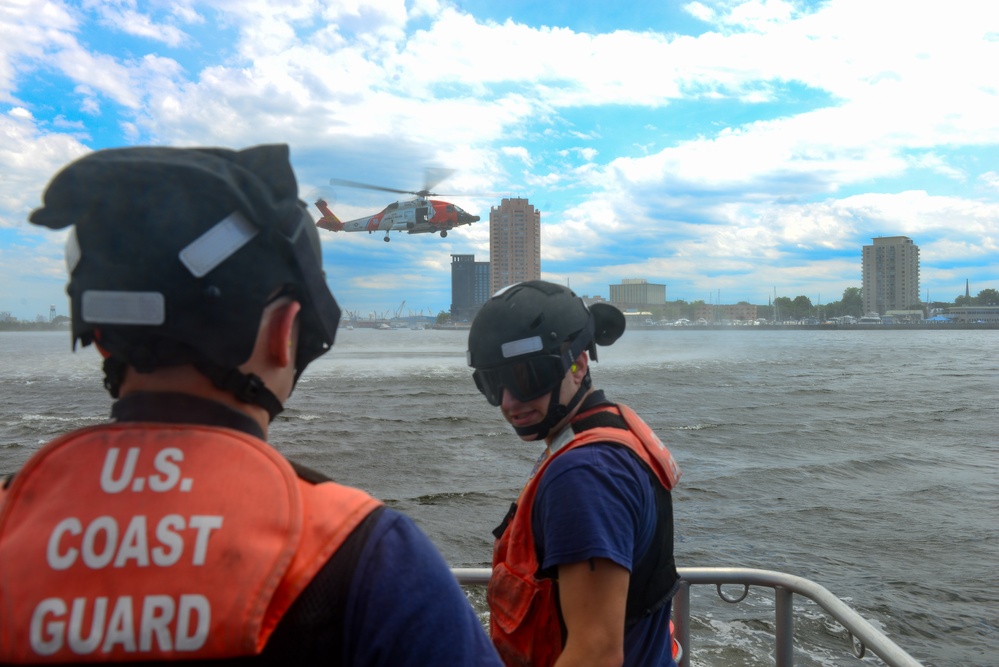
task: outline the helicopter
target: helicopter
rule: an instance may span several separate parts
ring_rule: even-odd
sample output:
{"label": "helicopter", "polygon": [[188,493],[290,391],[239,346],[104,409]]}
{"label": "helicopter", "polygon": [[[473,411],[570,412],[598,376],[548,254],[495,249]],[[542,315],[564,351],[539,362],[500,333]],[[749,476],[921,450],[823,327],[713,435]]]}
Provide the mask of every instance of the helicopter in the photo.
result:
{"label": "helicopter", "polygon": [[316,224],[320,228],[336,232],[385,231],[384,241],[389,243],[391,230],[415,234],[439,232],[441,237],[446,239],[449,229],[479,221],[481,217],[469,213],[455,204],[430,198],[437,196],[451,196],[430,192],[431,188],[450,174],[451,170],[428,170],[425,188],[418,191],[402,190],[341,179],[330,179],[331,184],[372,190],[415,195],[416,199],[394,202],[378,213],[370,216],[343,222],[330,210],[326,201],[320,197],[314,204],[323,215]]}

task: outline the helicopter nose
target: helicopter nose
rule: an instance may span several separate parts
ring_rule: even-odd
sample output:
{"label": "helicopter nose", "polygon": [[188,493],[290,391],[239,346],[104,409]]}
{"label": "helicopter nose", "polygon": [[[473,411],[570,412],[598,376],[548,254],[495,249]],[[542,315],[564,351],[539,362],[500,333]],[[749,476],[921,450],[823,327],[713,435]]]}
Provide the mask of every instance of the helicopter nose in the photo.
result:
{"label": "helicopter nose", "polygon": [[467,223],[471,223],[476,222],[480,220],[480,216],[465,213],[461,216],[462,220],[459,222]]}

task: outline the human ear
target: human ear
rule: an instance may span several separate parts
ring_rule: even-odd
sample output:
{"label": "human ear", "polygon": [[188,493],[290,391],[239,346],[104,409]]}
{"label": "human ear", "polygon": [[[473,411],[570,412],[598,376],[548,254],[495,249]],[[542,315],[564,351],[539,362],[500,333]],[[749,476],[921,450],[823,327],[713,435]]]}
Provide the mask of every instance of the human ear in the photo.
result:
{"label": "human ear", "polygon": [[282,367],[286,367],[294,363],[295,353],[295,346],[297,342],[297,329],[295,325],[297,315],[301,309],[301,304],[295,300],[277,307],[272,313],[268,329],[269,333],[269,344],[270,352],[276,364]]}

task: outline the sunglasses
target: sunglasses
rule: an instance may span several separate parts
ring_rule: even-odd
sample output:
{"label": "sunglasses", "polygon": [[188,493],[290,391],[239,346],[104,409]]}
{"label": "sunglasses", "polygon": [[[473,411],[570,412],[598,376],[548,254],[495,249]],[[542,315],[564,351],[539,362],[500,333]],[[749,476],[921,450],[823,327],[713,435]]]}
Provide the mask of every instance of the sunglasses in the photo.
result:
{"label": "sunglasses", "polygon": [[491,405],[496,406],[501,405],[504,389],[510,392],[513,397],[522,402],[528,402],[552,391],[563,379],[568,369],[564,355],[542,355],[529,357],[523,360],[492,368],[478,369],[473,372],[473,378],[477,387]]}

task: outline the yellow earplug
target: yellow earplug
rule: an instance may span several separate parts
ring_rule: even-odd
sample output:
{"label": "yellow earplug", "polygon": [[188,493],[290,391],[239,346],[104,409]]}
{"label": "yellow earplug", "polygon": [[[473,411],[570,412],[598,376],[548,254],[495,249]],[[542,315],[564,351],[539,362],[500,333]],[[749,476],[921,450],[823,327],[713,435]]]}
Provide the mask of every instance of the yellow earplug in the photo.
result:
{"label": "yellow earplug", "polygon": [[577,365],[574,363],[573,362],[570,369],[572,373],[575,373],[577,370]]}

